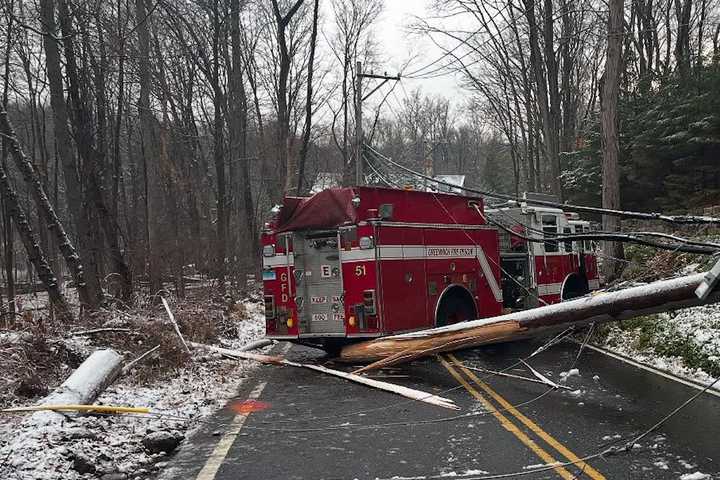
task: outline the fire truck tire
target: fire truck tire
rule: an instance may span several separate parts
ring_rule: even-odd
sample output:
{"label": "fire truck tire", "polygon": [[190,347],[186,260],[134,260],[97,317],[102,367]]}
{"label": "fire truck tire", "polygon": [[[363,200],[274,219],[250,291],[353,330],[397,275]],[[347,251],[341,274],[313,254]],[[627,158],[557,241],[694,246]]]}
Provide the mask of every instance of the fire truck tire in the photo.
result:
{"label": "fire truck tire", "polygon": [[454,285],[445,290],[441,296],[436,310],[435,321],[438,327],[478,318],[475,302],[469,291],[463,287],[458,285]]}
{"label": "fire truck tire", "polygon": [[561,291],[561,297],[563,301],[569,300],[583,296],[589,293],[588,281],[582,276],[578,274],[569,274],[563,283]]}

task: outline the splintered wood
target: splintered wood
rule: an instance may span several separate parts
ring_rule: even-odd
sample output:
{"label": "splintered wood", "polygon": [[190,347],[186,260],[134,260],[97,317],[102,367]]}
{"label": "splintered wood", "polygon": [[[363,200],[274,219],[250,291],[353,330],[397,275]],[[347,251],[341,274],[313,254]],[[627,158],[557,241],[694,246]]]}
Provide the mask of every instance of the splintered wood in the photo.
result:
{"label": "splintered wood", "polygon": [[457,331],[441,332],[429,337],[414,337],[404,338],[390,337],[386,339],[349,345],[342,350],[341,359],[351,361],[367,361],[381,358],[381,360],[359,369],[354,373],[361,373],[366,371],[413,360],[425,356],[484,344],[504,341],[517,336],[523,329],[517,321],[502,321],[489,325],[485,325]]}

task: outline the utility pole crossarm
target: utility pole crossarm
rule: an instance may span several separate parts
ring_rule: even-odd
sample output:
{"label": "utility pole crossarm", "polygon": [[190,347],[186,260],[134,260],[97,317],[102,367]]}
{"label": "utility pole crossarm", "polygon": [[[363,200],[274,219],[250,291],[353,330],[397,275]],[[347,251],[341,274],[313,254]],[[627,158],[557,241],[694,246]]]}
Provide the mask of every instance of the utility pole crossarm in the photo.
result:
{"label": "utility pole crossarm", "polygon": [[361,73],[358,75],[362,78],[369,78],[387,80],[391,80],[400,81],[401,79],[400,75],[393,76],[373,74],[374,73],[365,74]]}

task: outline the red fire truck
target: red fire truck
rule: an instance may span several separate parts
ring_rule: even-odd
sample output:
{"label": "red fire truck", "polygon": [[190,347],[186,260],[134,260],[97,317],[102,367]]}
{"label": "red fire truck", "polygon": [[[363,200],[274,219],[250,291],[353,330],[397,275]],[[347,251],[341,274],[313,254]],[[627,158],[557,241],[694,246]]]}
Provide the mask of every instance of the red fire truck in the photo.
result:
{"label": "red fire truck", "polygon": [[[315,344],[332,349],[352,339],[375,337],[497,315],[507,308],[526,308],[583,294],[597,286],[597,269],[594,254],[584,242],[556,242],[532,243],[515,236],[503,234],[485,218],[483,198],[461,195],[363,186],[359,187],[326,189],[310,197],[287,197],[263,233],[263,274],[267,337]],[[521,205],[494,210],[491,215],[521,217],[520,224],[549,233],[551,225],[556,233],[583,231],[588,223],[569,218],[560,210],[540,210]]]}

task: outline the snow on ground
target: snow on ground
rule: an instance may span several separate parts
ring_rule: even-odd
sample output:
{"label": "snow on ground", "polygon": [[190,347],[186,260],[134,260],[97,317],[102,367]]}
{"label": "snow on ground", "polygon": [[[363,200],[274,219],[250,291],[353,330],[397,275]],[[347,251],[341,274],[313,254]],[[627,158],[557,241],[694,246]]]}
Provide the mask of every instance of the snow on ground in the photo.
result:
{"label": "snow on ground", "polygon": [[[139,385],[133,381],[133,371],[121,378],[101,395],[95,403],[108,405],[150,407],[152,412],[177,416],[183,419],[141,415],[85,416],[70,416],[61,424],[38,429],[28,417],[12,416],[0,417],[0,478],[49,480],[54,479],[74,480],[99,478],[120,480],[149,478],[153,471],[160,469],[167,457],[166,453],[149,451],[142,443],[148,436],[174,443],[190,434],[199,425],[198,420],[216,411],[235,395],[240,384],[256,364],[248,361],[230,361],[213,354],[195,354],[189,365],[147,385]],[[234,348],[262,337],[264,333],[264,317],[262,304],[246,302],[246,319],[237,321],[237,337],[221,339],[223,346]]]}
{"label": "snow on ground", "polygon": [[712,368],[720,368],[720,304],[712,304],[659,314],[649,320],[647,326],[627,329],[617,325],[611,326],[608,334],[601,346],[641,362],[706,385],[711,383],[717,378],[702,368],[695,366],[699,362]]}
{"label": "snow on ground", "polygon": [[691,473],[687,474],[684,474],[680,476],[680,480],[702,480],[711,479],[711,476],[707,474],[702,473],[698,471],[698,472]]}

